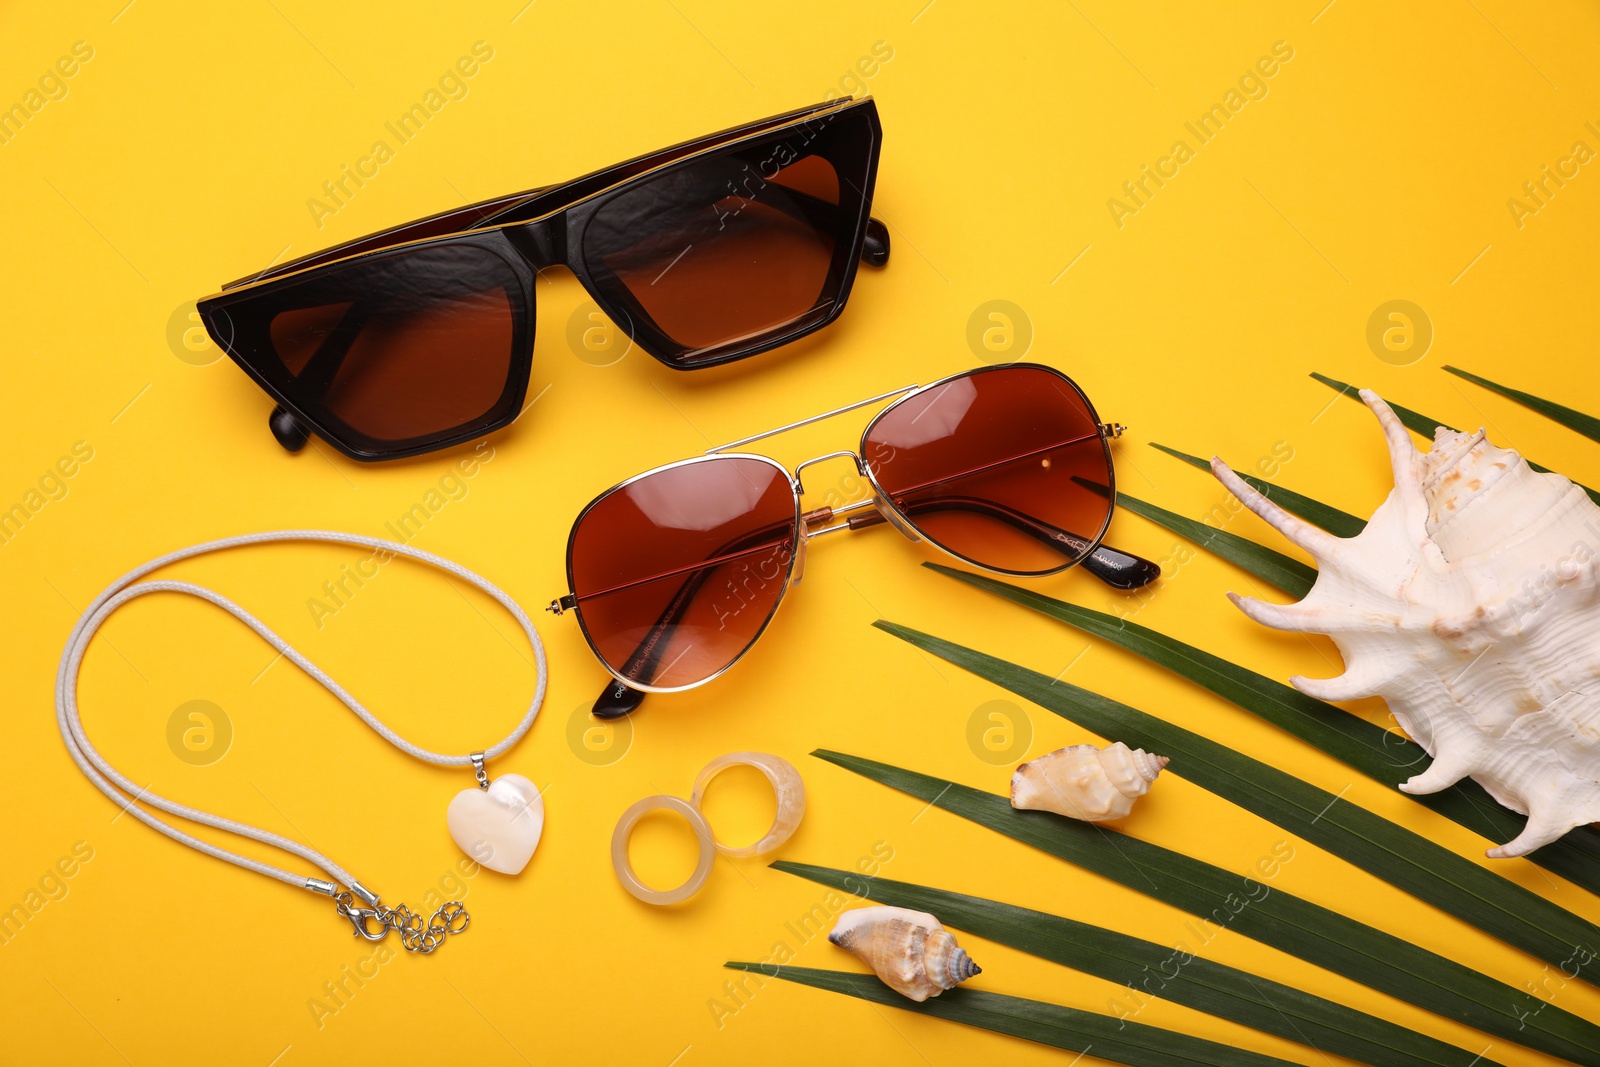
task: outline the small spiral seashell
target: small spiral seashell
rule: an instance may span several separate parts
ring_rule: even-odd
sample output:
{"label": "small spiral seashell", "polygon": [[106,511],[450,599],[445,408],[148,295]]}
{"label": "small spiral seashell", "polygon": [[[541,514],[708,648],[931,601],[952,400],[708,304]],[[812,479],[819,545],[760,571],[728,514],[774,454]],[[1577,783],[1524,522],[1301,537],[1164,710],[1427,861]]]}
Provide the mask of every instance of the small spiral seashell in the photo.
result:
{"label": "small spiral seashell", "polygon": [[873,906],[844,912],[829,936],[829,941],[859,957],[884,983],[914,1001],[922,1002],[982,972],[933,915],[895,907]]}
{"label": "small spiral seashell", "polygon": [[1087,744],[1063,748],[1019,766],[1011,779],[1011,801],[1014,808],[1046,810],[1088,822],[1113,821],[1127,816],[1136,802],[1168,763],[1168,759],[1117,742],[1103,749]]}

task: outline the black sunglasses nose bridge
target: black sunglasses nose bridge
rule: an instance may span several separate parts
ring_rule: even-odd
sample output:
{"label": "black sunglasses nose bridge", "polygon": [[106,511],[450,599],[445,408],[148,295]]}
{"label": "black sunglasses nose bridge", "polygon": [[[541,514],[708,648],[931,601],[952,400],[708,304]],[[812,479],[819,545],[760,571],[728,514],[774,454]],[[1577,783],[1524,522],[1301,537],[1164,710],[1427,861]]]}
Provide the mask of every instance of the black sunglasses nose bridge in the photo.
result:
{"label": "black sunglasses nose bridge", "polygon": [[536,219],[523,225],[506,228],[503,232],[509,241],[535,272],[548,267],[565,264],[567,260],[566,219],[562,213],[551,217]]}

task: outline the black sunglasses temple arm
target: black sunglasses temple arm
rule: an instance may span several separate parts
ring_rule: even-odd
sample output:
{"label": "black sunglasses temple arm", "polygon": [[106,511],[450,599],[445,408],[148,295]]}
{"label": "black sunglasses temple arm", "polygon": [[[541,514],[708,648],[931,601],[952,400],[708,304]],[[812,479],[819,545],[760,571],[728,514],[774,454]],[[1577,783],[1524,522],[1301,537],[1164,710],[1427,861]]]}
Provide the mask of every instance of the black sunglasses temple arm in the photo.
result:
{"label": "black sunglasses temple arm", "polygon": [[[760,204],[808,224],[825,234],[836,234],[842,205],[780,182],[768,182],[758,178],[759,186],[753,190],[749,188],[751,176],[747,166],[734,166],[730,159],[703,161],[702,167],[725,178],[726,195],[719,189],[711,193],[714,198],[724,195]],[[886,266],[890,256],[890,235],[886,223],[869,216],[865,229],[860,259],[869,265],[879,267]],[[851,188],[865,201],[865,194]]]}
{"label": "black sunglasses temple arm", "polygon": [[[835,233],[840,205],[783,185],[782,194],[769,205],[792,215],[798,213],[806,221],[825,233]],[[887,225],[875,217],[868,217],[860,257],[862,262],[875,267],[884,267],[890,259],[890,235]]]}
{"label": "black sunglasses temple arm", "polygon": [[[792,204],[804,218],[803,220],[816,226],[824,233],[834,233],[839,206],[822,199],[785,186],[784,193],[772,206],[783,210]],[[860,257],[862,262],[875,267],[882,267],[888,264],[891,247],[890,234],[886,224],[875,217],[868,217]],[[784,211],[791,215],[796,212]]]}
{"label": "black sunglasses temple arm", "polygon": [[[308,394],[320,399],[326,395],[356,340],[370,316],[370,306],[365,302],[359,301],[349,307],[336,325],[323,340],[296,379],[298,385],[307,390]],[[298,452],[309,439],[310,429],[280,404],[269,415],[269,428],[280,445],[290,452]]]}

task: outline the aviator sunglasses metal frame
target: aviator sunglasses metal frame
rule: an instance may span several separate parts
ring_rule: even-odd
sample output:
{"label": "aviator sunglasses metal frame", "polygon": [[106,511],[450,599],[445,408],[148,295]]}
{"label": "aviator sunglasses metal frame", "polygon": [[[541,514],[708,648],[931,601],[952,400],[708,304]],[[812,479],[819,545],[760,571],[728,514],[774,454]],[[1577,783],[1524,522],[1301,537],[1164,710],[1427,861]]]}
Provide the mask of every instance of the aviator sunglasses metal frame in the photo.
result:
{"label": "aviator sunglasses metal frame", "polygon": [[[1126,427],[1100,421],[1084,392],[1062,372],[1040,364],[1020,363],[968,370],[925,386],[907,386],[747,437],[629,478],[599,495],[579,512],[569,536],[566,562],[569,592],[547,606],[556,615],[574,611],[586,642],[613,679],[593,707],[597,718],[616,718],[637,708],[647,692],[677,692],[707,683],[738,663],[770,624],[786,591],[803,577],[806,545],[818,536],[888,523],[912,541],[926,541],[947,554],[990,572],[1033,577],[1053,574],[1079,564],[1112,587],[1135,590],[1160,577],[1158,564],[1102,544],[1116,501],[1110,442]],[[788,469],[770,457],[740,450],[757,441],[884,401],[892,401],[866,425],[858,449],[829,452]],[[802,510],[803,472],[814,463],[849,458],[870,489],[870,497],[839,506]],[[678,667],[695,642],[664,662],[708,587],[727,605],[698,624],[705,668]],[[616,595],[652,590],[645,606],[617,607]],[[1058,523],[1073,513],[1095,528],[1076,532]],[[651,545],[684,534],[680,547]],[[976,401],[985,388],[999,400]],[[943,449],[931,460],[918,450]]]}
{"label": "aviator sunglasses metal frame", "polygon": [[363,462],[413,456],[470,440],[512,423],[523,410],[533,357],[536,277],[545,267],[566,266],[623,334],[669,368],[689,370],[739,360],[793,341],[832,323],[848,300],[859,261],[882,267],[889,257],[889,230],[870,214],[881,140],[876,105],[869,97],[826,102],[695,139],[559,184],[485,201],[357,239],[231,283],[196,305],[211,338],[277,403],[268,424],[282,446],[298,452],[313,431],[346,455]]}

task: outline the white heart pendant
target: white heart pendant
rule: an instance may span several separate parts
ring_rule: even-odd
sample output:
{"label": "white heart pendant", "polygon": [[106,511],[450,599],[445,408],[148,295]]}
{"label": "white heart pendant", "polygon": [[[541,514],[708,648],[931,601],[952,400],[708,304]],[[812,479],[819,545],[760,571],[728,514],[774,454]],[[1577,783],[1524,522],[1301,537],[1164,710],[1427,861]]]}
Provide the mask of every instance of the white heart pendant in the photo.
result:
{"label": "white heart pendant", "polygon": [[480,864],[498,872],[514,875],[520,873],[530,860],[541,837],[544,820],[544,808],[540,791],[530,779],[516,774],[506,774],[495,778],[486,791],[476,787],[464,790],[453,798],[447,811],[447,825],[452,838],[467,855]]}

